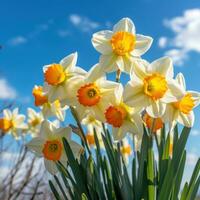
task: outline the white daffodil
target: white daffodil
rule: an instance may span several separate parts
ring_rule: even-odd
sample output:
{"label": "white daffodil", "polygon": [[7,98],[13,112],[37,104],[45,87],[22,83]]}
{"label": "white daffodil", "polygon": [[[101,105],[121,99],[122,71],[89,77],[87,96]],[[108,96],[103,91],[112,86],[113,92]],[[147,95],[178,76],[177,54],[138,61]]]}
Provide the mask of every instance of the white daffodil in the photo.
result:
{"label": "white daffodil", "polygon": [[177,84],[178,82],[180,89],[181,87],[184,92],[184,94],[183,98],[178,101],[177,101],[167,104],[167,106],[163,119],[165,122],[169,122],[170,126],[170,130],[172,130],[176,124],[177,122],[187,127],[192,127],[194,123],[195,118],[194,114],[193,109],[200,104],[200,93],[193,91],[187,91],[184,77],[182,73],[179,73],[176,78]]}
{"label": "white daffodil", "polygon": [[81,120],[89,113],[95,117],[98,121],[104,122],[105,120],[104,114],[105,108],[109,105],[111,101],[114,97],[115,90],[119,87],[118,83],[106,80],[105,74],[102,75],[101,67],[97,64],[89,71],[85,77],[81,76],[72,78],[71,77],[70,84],[68,84],[68,92],[69,90],[68,97],[66,103],[68,105],[75,106],[80,120]]}
{"label": "white daffodil", "polygon": [[66,90],[66,86],[69,82],[70,78],[71,78],[78,75],[85,75],[86,73],[82,68],[78,67],[76,67],[77,59],[77,53],[73,53],[66,57],[61,60],[59,64],[52,64],[44,66],[43,70],[44,72],[45,86],[44,90],[48,95],[48,99],[51,103],[57,100],[61,101],[65,99],[68,95],[69,91]]}
{"label": "white daffodil", "polygon": [[140,110],[127,106],[126,101],[123,101],[123,88],[121,84],[116,91],[115,93],[115,97],[112,98],[112,101],[110,105],[106,108],[105,113],[106,122],[111,125],[112,125],[112,131],[114,139],[115,140],[121,140],[125,137],[127,133],[138,134],[143,135],[143,122],[140,115]]}
{"label": "white daffodil", "polygon": [[37,112],[31,108],[29,108],[28,107],[27,112],[28,120],[27,118],[28,123],[28,127],[29,131],[33,137],[36,137],[38,135],[41,125],[42,121],[44,120],[43,116],[41,112]]}
{"label": "white daffodil", "polygon": [[55,100],[53,103],[49,103],[47,94],[43,91],[43,87],[41,86],[35,86],[33,90],[33,94],[35,101],[35,106],[39,106],[41,108],[43,116],[46,120],[49,117],[56,116],[60,121],[64,121],[65,117],[65,113],[67,108],[68,110],[68,106],[62,106],[59,100]]}
{"label": "white daffodil", "polygon": [[95,49],[102,54],[100,58],[100,64],[105,72],[110,72],[119,70],[125,72],[130,73],[131,64],[133,59],[136,58],[138,59],[142,55],[149,49],[152,43],[153,39],[147,36],[136,34],[134,23],[128,18],[123,18],[114,26],[113,31],[106,30],[98,32],[93,34],[92,43]]}
{"label": "white daffodil", "polygon": [[129,143],[128,139],[126,138],[125,137],[122,141],[121,149],[121,153],[123,157],[126,164],[128,165],[129,162],[129,158],[133,152],[132,151],[131,145]]}
{"label": "white daffodil", "polygon": [[184,94],[183,90],[177,83],[173,78],[173,68],[172,61],[169,57],[164,57],[154,61],[150,64],[143,60],[135,62],[132,68],[131,76],[130,74],[131,79],[128,83],[125,88],[124,97],[125,102],[126,101],[127,105],[132,106],[139,107],[145,109],[150,116],[154,118],[161,117],[164,113],[166,108],[166,104],[172,102],[180,100]]}
{"label": "white daffodil", "polygon": [[17,113],[19,112],[18,108],[16,108],[12,111],[8,109],[3,110],[3,116],[4,117],[0,118],[0,130],[4,133],[10,133],[16,138],[14,139],[19,139],[21,133],[28,128],[26,124],[24,123],[25,119],[25,116],[21,114]]}
{"label": "white daffodil", "polygon": [[52,174],[56,174],[57,170],[57,168],[55,162],[58,161],[62,162],[65,166],[67,162],[67,157],[65,153],[63,144],[62,139],[63,137],[66,138],[76,158],[80,158],[79,157],[83,150],[82,146],[75,142],[71,140],[71,128],[69,127],[63,128],[59,128],[57,129],[51,122],[44,120],[41,126],[40,132],[38,137],[33,138],[27,145],[28,149],[35,153],[36,155],[44,158],[44,163],[47,170]]}
{"label": "white daffodil", "polygon": [[96,147],[94,135],[94,128],[96,132],[96,133],[99,143],[100,147],[103,148],[104,148],[104,146],[102,136],[103,132],[102,127],[102,123],[99,121],[95,119],[95,117],[90,114],[89,114],[82,120],[81,124],[82,122],[82,124],[87,126],[87,131],[86,138],[89,145],[95,148]]}

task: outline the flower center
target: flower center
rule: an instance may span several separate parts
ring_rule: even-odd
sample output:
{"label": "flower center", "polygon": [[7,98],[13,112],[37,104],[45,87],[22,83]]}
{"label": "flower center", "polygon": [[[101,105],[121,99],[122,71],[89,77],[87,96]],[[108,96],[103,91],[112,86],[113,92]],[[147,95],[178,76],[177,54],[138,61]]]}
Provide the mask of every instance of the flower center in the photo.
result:
{"label": "flower center", "polygon": [[98,87],[93,83],[88,83],[90,84],[87,84],[83,86],[78,90],[77,95],[79,103],[85,106],[93,106],[98,104],[101,98],[100,93],[100,91]]}
{"label": "flower center", "polygon": [[146,113],[145,114],[143,117],[143,120],[148,128],[151,129],[153,128],[153,131],[154,133],[158,130],[162,128],[163,128],[163,122],[161,118],[153,118]]}
{"label": "flower center", "polygon": [[8,132],[10,129],[11,127],[12,129],[13,125],[12,121],[7,119],[1,118],[0,121],[0,129],[4,132]]}
{"label": "flower center", "polygon": [[46,141],[46,143],[44,145],[42,152],[45,158],[48,160],[56,161],[60,160],[62,154],[63,146],[62,148],[62,143],[58,140],[53,140],[49,141]]}
{"label": "flower center", "polygon": [[41,106],[46,103],[48,102],[48,100],[47,96],[43,94],[43,88],[41,86],[37,87],[38,86],[34,87],[34,88],[32,93],[35,99],[35,106]]}
{"label": "flower center", "polygon": [[128,113],[127,112],[127,111],[124,106],[118,105],[120,106],[112,106],[108,107],[108,108],[105,113],[105,117],[107,121],[107,123],[111,124],[114,127],[118,127],[118,128],[122,126],[123,123],[125,118],[126,118]]}
{"label": "flower center", "polygon": [[52,64],[51,66],[47,68],[44,74],[45,81],[50,85],[56,86],[57,85],[61,84],[63,81],[64,83],[64,81],[66,77],[63,67],[59,64]]}
{"label": "flower center", "polygon": [[144,83],[144,93],[148,96],[150,97],[155,101],[162,98],[164,96],[168,89],[167,81],[166,81],[165,77],[164,77],[159,74],[152,74],[152,75],[145,77],[143,81]]}
{"label": "flower center", "polygon": [[173,103],[173,106],[181,112],[187,115],[188,114],[192,111],[195,105],[194,103],[194,99],[193,99],[191,94],[189,93],[185,95],[180,101]]}
{"label": "flower center", "polygon": [[125,146],[124,145],[121,149],[121,153],[123,154],[127,154],[130,155],[131,153],[131,146],[129,145]]}
{"label": "flower center", "polygon": [[118,56],[123,56],[132,51],[133,51],[133,50],[135,46],[135,42],[136,40],[135,35],[132,34],[128,32],[119,31],[121,32],[116,32],[112,37],[110,41],[112,46],[112,48],[115,54],[120,55]]}
{"label": "flower center", "polygon": [[94,135],[88,134],[86,135],[86,139],[89,145],[91,146],[95,144],[95,142]]}

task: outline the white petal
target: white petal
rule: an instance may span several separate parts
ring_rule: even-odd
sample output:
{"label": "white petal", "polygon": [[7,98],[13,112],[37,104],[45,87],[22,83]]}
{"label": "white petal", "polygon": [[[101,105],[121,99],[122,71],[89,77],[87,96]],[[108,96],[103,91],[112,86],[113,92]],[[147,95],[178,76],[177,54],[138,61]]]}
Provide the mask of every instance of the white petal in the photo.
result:
{"label": "white petal", "polygon": [[133,34],[135,34],[135,26],[131,19],[128,18],[124,18],[122,19],[116,24],[115,24],[113,28],[113,32],[117,32],[122,31],[129,32]]}
{"label": "white petal", "polygon": [[113,32],[111,31],[101,31],[99,32],[98,32],[94,34],[93,33],[92,43],[95,49],[99,52],[104,55],[107,55],[113,52],[112,47],[110,42],[111,36],[112,38]]}
{"label": "white petal", "polygon": [[186,90],[186,86],[185,79],[182,73],[180,73],[176,76],[176,80],[180,86],[181,86],[183,90]]}
{"label": "white petal", "polygon": [[116,64],[117,56],[115,54],[112,54],[108,55],[104,55],[100,56],[100,61],[99,61],[103,71],[106,72],[110,72],[117,71],[118,69],[118,68]]}
{"label": "white petal", "polygon": [[55,165],[54,161],[49,160],[45,159],[44,160],[45,167],[48,171],[49,172],[54,175],[56,174],[58,170],[57,171],[56,163]]}
{"label": "white petal", "polygon": [[124,91],[123,98],[125,103],[130,106],[135,107],[144,107],[148,105],[148,97],[144,94],[143,89],[143,84],[142,84],[139,82],[135,81],[131,81],[125,86]]}
{"label": "white petal", "polygon": [[149,67],[149,70],[153,73],[157,72],[158,73],[162,75],[168,79],[173,78],[174,75],[173,66],[171,58],[167,57],[163,57],[161,58],[160,58],[151,63]]}
{"label": "white petal", "polygon": [[60,61],[60,64],[65,68],[63,69],[67,69],[69,71],[73,71],[76,65],[77,61],[77,58],[78,56],[76,51],[75,53],[73,53],[67,56]]}
{"label": "white petal", "polygon": [[112,129],[113,137],[114,141],[120,141],[126,136],[127,132],[124,131],[122,127],[118,128],[113,127]]}
{"label": "white petal", "polygon": [[131,55],[136,56],[140,56],[142,55],[151,47],[153,40],[151,37],[137,34],[136,37],[136,41],[134,50],[131,53]]}
{"label": "white petal", "polygon": [[178,118],[178,122],[183,125],[187,127],[192,127],[194,125],[195,115],[194,117],[194,112],[192,111],[193,112],[189,112],[191,113],[187,115],[185,114],[180,112]]}
{"label": "white petal", "polygon": [[77,157],[79,159],[81,154],[83,151],[83,147],[79,144],[73,141],[69,141],[69,144],[73,153],[76,159]]}
{"label": "white petal", "polygon": [[46,139],[50,138],[53,134],[53,133],[56,129],[57,128],[53,125],[54,124],[47,120],[44,120],[41,125],[40,135],[45,139]]}
{"label": "white petal", "polygon": [[185,92],[175,80],[172,79],[167,81],[168,86],[168,90],[162,99],[162,101],[166,103],[175,102],[181,99],[185,94]]}
{"label": "white petal", "polygon": [[12,119],[12,112],[8,109],[4,109],[3,112],[4,117],[7,119]]}
{"label": "white petal", "polygon": [[138,80],[138,78],[141,82],[148,74],[148,71],[147,71],[149,64],[146,60],[142,59],[133,59],[132,62],[132,66],[131,73],[130,78],[131,76],[131,80]]}
{"label": "white petal", "polygon": [[56,132],[55,130],[54,135],[57,135],[55,136],[60,137],[61,140],[63,137],[64,137],[69,140],[70,138],[71,140],[71,135],[72,129],[70,127],[66,127],[64,128],[60,128],[56,129]]}
{"label": "white petal", "polygon": [[166,108],[166,104],[161,102],[160,100],[155,101],[151,100],[151,102],[149,106],[147,106],[146,110],[149,115],[154,118],[162,117],[164,113]]}
{"label": "white petal", "polygon": [[102,69],[101,65],[97,64],[93,66],[88,73],[86,78],[88,83],[92,83],[96,81],[98,79],[105,76],[105,74]]}
{"label": "white petal", "polygon": [[28,143],[26,145],[28,148],[30,150],[37,154],[38,156],[42,156],[42,152],[45,141],[45,140],[39,137],[36,137],[34,138]]}

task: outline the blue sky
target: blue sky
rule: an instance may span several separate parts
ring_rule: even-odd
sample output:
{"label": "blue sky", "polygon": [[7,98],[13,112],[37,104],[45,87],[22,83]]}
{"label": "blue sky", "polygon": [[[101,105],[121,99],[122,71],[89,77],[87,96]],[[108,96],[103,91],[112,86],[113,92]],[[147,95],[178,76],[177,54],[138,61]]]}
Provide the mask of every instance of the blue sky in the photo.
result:
{"label": "blue sky", "polygon": [[[135,23],[137,33],[151,36],[155,39],[150,50],[145,54],[143,58],[152,61],[164,55],[171,55],[175,62],[175,73],[183,72],[186,78],[188,89],[200,91],[199,70],[200,72],[200,2],[197,0],[170,0],[166,1],[152,0],[145,0],[135,1],[127,0],[119,1],[121,0],[110,1],[106,0],[96,1],[83,1],[59,0],[55,1],[43,0],[22,0],[16,1],[12,0],[0,0],[0,6],[1,10],[0,15],[0,43],[3,47],[0,51],[0,102],[6,98],[13,98],[20,104],[31,107],[33,103],[31,94],[34,84],[42,84],[43,80],[42,71],[42,66],[53,62],[57,62],[65,56],[73,52],[77,51],[79,55],[78,61],[78,65],[87,70],[98,61],[99,55],[92,46],[91,41],[91,34],[99,30],[110,29],[121,17],[130,17]],[[191,135],[188,146],[190,154],[191,160],[195,160],[200,154],[199,148],[200,134],[200,111],[198,107],[196,110],[196,121],[193,133]]]}

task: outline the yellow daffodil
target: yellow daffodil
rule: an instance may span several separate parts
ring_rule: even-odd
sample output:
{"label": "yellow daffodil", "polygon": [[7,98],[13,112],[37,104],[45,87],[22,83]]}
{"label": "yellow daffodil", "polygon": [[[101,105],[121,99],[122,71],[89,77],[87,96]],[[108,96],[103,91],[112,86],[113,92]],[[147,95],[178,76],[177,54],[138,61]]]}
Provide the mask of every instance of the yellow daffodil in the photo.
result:
{"label": "yellow daffodil", "polygon": [[123,88],[121,84],[116,91],[115,93],[115,97],[112,98],[112,104],[111,104],[106,108],[105,113],[106,122],[111,125],[112,125],[112,131],[114,139],[115,140],[119,140],[123,139],[126,135],[128,133],[136,134],[140,134],[143,135],[143,124],[142,120],[140,116],[140,111],[126,105],[126,101],[123,101]]}
{"label": "yellow daffodil", "polygon": [[105,121],[104,112],[105,108],[107,108],[109,104],[114,97],[115,90],[119,87],[119,84],[111,81],[106,80],[106,78],[104,74],[103,76],[99,65],[97,64],[89,71],[85,77],[81,76],[72,78],[70,81],[70,84],[68,84],[68,88],[67,90],[69,91],[68,96],[66,103],[68,105],[75,106],[78,112],[78,114],[81,121],[88,113],[89,113],[95,117],[99,121],[103,122]]}
{"label": "yellow daffodil", "polygon": [[102,125],[103,124],[99,121],[95,119],[95,117],[90,114],[89,114],[82,120],[81,124],[82,122],[82,124],[87,126],[87,131],[86,138],[89,145],[95,148],[96,147],[94,135],[94,128],[96,132],[96,133],[99,143],[100,147],[103,148],[104,148],[104,146],[102,136],[101,134],[103,134]]}
{"label": "yellow daffodil", "polygon": [[167,107],[164,115],[163,118],[165,122],[169,122],[170,126],[171,131],[172,130],[176,124],[178,122],[183,125],[187,127],[191,127],[193,126],[195,117],[193,112],[194,108],[200,104],[200,93],[193,91],[187,91],[186,88],[185,80],[183,74],[179,73],[176,78],[176,82],[178,83],[180,88],[184,91],[184,96],[180,99],[171,103],[167,104]]}
{"label": "yellow daffodil", "polygon": [[29,131],[33,137],[36,137],[38,135],[41,125],[42,121],[44,120],[43,116],[41,112],[37,112],[31,108],[28,108],[27,111],[27,115],[28,117],[27,122],[28,120],[28,125]]}
{"label": "yellow daffodil", "polygon": [[12,111],[8,109],[3,110],[3,116],[4,117],[0,118],[0,130],[4,133],[10,133],[16,138],[14,139],[19,139],[20,135],[23,131],[27,129],[27,126],[24,121],[25,120],[25,116],[21,114],[17,113],[19,112],[18,108],[16,108]]}
{"label": "yellow daffodil", "polygon": [[33,138],[27,145],[28,149],[32,151],[37,155],[44,158],[44,163],[47,170],[52,174],[56,174],[57,170],[57,168],[55,162],[58,161],[62,162],[65,166],[67,162],[67,158],[62,141],[62,139],[64,136],[67,140],[76,158],[80,158],[79,157],[83,150],[82,146],[75,142],[71,140],[71,129],[70,127],[62,128],[56,128],[51,122],[44,120],[41,126],[40,132],[38,137]]}
{"label": "yellow daffodil", "polygon": [[154,118],[161,117],[164,113],[166,109],[166,104],[172,102],[180,100],[183,97],[184,93],[182,89],[173,78],[173,67],[171,59],[167,57],[163,57],[155,61],[150,64],[142,60],[134,63],[130,77],[131,79],[126,86],[124,94],[124,99],[127,103],[127,105],[132,106],[139,107],[145,109],[150,116]]}
{"label": "yellow daffodil", "polygon": [[134,23],[128,18],[123,18],[114,26],[113,31],[106,30],[98,32],[94,34],[92,39],[92,43],[95,49],[102,54],[100,58],[100,64],[105,72],[110,72],[119,70],[124,71],[128,73],[130,72],[131,65],[134,58],[138,58],[146,52],[150,47],[152,43],[152,38],[147,36],[136,34]]}
{"label": "yellow daffodil", "polygon": [[86,72],[81,68],[80,67],[76,67],[77,57],[77,53],[73,53],[66,57],[61,60],[59,64],[52,64],[44,66],[43,71],[44,71],[45,89],[45,90],[48,94],[48,100],[52,103],[57,100],[61,101],[65,99],[68,95],[69,91],[66,90],[66,86],[69,82],[70,78],[71,78],[78,75],[85,75]]}
{"label": "yellow daffodil", "polygon": [[52,116],[56,116],[60,121],[64,121],[65,117],[65,113],[68,106],[62,106],[59,100],[56,100],[52,103],[51,104],[48,100],[48,97],[44,90],[42,86],[35,86],[33,90],[33,94],[35,101],[35,106],[37,106],[41,107],[42,112],[43,116],[45,119]]}

